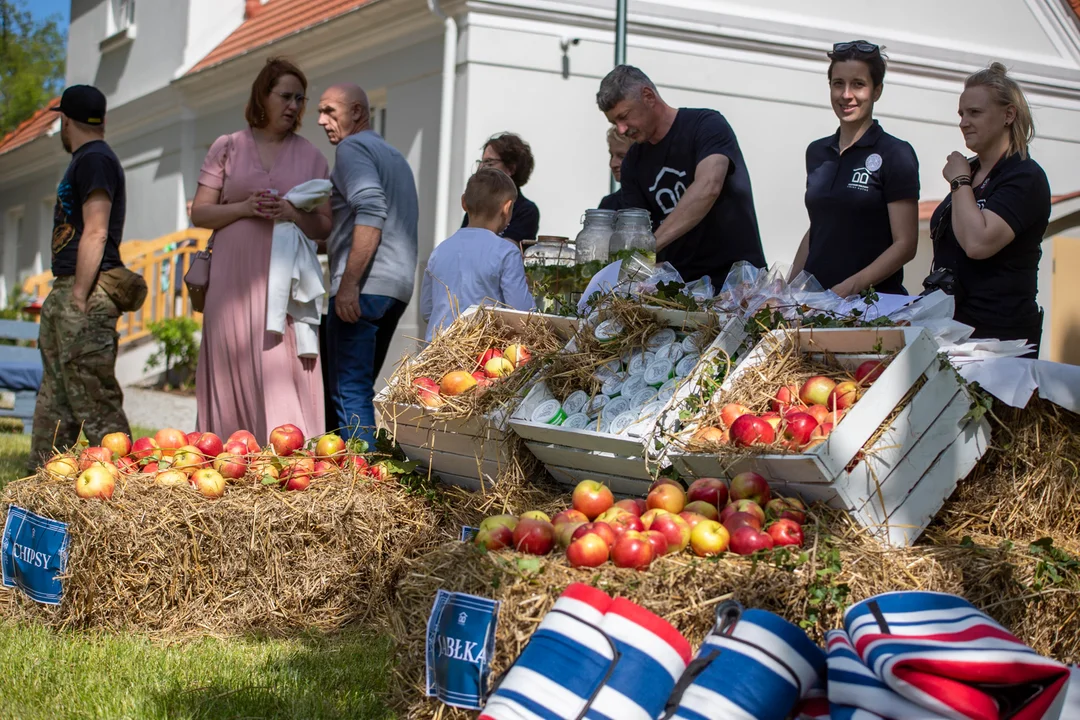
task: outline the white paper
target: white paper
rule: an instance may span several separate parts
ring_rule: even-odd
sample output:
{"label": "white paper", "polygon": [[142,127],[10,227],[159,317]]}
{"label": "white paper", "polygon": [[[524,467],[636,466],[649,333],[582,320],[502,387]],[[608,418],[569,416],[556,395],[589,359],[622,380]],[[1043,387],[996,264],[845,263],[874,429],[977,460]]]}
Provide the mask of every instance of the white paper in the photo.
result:
{"label": "white paper", "polygon": [[969,382],[978,382],[982,388],[1011,407],[1024,408],[1037,388],[1040,396],[1070,411],[1080,413],[1080,366],[1023,358],[995,358],[954,363],[962,377]]}
{"label": "white paper", "polygon": [[588,306],[588,300],[595,292],[599,291],[605,293],[611,292],[619,283],[619,275],[623,261],[619,260],[604,267],[593,276],[579,301],[578,308],[579,313],[584,312]]}

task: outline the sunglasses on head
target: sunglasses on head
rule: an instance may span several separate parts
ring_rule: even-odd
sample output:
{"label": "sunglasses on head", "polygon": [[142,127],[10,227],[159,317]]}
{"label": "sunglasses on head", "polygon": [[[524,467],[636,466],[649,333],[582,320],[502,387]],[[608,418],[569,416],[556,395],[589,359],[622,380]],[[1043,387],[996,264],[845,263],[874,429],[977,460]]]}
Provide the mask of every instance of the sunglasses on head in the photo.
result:
{"label": "sunglasses on head", "polygon": [[865,42],[841,42],[833,44],[833,53],[845,53],[854,50],[864,53],[875,53],[881,51],[878,45]]}

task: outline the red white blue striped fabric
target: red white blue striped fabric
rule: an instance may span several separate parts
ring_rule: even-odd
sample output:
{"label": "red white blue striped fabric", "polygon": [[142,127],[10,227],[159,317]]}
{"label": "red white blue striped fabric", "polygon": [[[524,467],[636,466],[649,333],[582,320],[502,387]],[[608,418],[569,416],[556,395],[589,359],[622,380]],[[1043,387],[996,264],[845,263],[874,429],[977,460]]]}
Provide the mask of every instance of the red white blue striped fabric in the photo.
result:
{"label": "red white blue striped fabric", "polygon": [[824,684],[824,676],[820,685],[813,688],[796,709],[795,720],[831,720],[827,691]]}
{"label": "red white blue striped fabric", "polygon": [[695,660],[692,671],[697,674],[677,699],[677,708],[668,716],[677,720],[786,720],[795,710],[800,701],[809,696],[814,688],[820,688],[825,671],[825,654],[801,629],[769,611],[745,610],[730,628],[721,627],[707,636]]}
{"label": "red white blue striped fabric", "polygon": [[600,590],[581,584],[573,584],[560,596],[515,663],[493,693],[480,716],[480,720],[572,720],[583,717],[598,720],[652,720],[661,714],[667,699],[691,657],[690,644],[667,621],[623,598],[614,600]]}
{"label": "red white blue striped fabric", "polygon": [[845,637],[829,633],[829,699],[837,705],[857,708],[897,720],[943,718],[956,720],[1060,720],[1070,675],[1066,666],[1037,654],[980,610],[956,595],[924,592],[897,592],[876,596],[853,606],[845,614]]}

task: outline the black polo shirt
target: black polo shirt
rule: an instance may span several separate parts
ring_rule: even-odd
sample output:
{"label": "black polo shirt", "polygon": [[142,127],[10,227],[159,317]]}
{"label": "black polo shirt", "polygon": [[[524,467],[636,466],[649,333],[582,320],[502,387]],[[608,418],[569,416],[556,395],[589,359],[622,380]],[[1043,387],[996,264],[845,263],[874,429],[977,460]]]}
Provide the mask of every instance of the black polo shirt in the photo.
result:
{"label": "black polo shirt", "polygon": [[613,210],[617,211],[622,209],[625,207],[621,187],[619,189],[603,198],[598,205],[598,209]]}
{"label": "black polo shirt", "polygon": [[126,186],[124,173],[120,162],[105,140],[93,140],[82,145],[73,153],[71,161],[58,187],[54,213],[51,268],[54,276],[70,276],[76,273],[78,249],[84,228],[83,203],[96,190],[105,190],[111,202],[111,211],[100,269],[104,271],[123,266],[119,249],[122,238],[126,212]]}
{"label": "black polo shirt", "polygon": [[[839,132],[811,143],[806,152],[807,183],[805,202],[810,218],[809,252],[804,269],[813,274],[825,289],[835,286],[869,266],[892,245],[892,234],[887,205],[892,202],[911,199],[918,201],[920,188],[917,157],[911,145],[885,132],[876,120],[863,136],[842,154],[839,150]],[[904,294],[902,269],[874,286],[878,292]]]}
{"label": "black polo shirt", "polygon": [[[934,267],[954,269],[961,288],[956,297],[955,319],[975,327],[974,338],[1021,339],[1037,342],[1041,321],[1036,301],[1038,272],[1041,255],[1041,244],[1047,228],[1051,209],[1051,195],[1048,180],[1041,166],[1030,157],[1024,159],[1017,153],[1000,159],[974,193],[980,208],[993,212],[1004,220],[1015,234],[1014,239],[994,255],[985,259],[970,259],[956,240],[951,221],[951,194],[938,207],[931,218],[931,234],[934,239]],[[972,164],[972,176],[978,172],[979,164],[976,159]],[[947,212],[947,222],[941,226]]]}
{"label": "black polo shirt", "polygon": [[745,260],[758,267],[765,267],[765,260],[759,234],[749,174],[734,132],[723,116],[714,110],[680,108],[668,134],[656,144],[646,142],[633,144],[623,162],[621,171],[623,208],[647,208],[651,215],[654,232],[674,209],[688,187],[694,182],[697,164],[712,155],[725,155],[729,161],[728,173],[720,195],[700,223],[658,253],[657,260],[670,262],[687,282],[709,275],[717,288],[723,284],[732,264]]}

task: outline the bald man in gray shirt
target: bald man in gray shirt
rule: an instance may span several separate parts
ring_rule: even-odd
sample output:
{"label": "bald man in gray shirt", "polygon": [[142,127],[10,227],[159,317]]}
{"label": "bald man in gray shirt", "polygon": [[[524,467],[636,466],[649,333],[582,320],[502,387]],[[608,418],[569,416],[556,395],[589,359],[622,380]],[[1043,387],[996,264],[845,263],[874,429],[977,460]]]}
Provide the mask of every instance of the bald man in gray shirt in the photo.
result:
{"label": "bald man in gray shirt", "polygon": [[370,127],[370,110],[365,92],[356,85],[343,84],[329,88],[319,100],[319,123],[336,149],[332,193],[333,230],[327,244],[331,281],[324,362],[327,385],[327,425],[341,429],[345,436],[374,442],[374,386],[398,323],[413,293],[417,260],[418,198],[412,171],[405,158]]}

